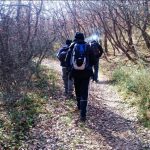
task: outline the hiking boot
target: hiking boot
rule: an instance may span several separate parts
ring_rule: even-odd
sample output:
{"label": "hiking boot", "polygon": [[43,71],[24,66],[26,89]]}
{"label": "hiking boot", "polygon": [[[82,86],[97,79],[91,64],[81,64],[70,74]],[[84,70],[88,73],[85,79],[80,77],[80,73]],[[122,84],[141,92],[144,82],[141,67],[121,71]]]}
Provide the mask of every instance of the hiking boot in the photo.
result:
{"label": "hiking boot", "polygon": [[99,80],[95,80],[96,83],[99,83]]}
{"label": "hiking boot", "polygon": [[72,94],[68,94],[67,98],[72,99],[74,98],[74,95]]}
{"label": "hiking boot", "polygon": [[86,117],[80,117],[80,121],[83,122],[87,121],[86,120]]}
{"label": "hiking boot", "polygon": [[64,91],[63,94],[65,96],[69,95],[68,94],[68,92]]}

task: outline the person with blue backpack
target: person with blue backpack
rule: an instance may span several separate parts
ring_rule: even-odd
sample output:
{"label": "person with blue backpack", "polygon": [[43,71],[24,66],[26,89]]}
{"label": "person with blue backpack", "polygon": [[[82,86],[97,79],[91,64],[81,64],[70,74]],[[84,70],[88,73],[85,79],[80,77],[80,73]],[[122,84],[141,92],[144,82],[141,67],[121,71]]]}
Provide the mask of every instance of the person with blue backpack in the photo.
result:
{"label": "person with blue backpack", "polygon": [[60,64],[62,67],[62,77],[64,84],[64,90],[65,88],[64,94],[70,98],[74,97],[73,96],[73,81],[69,79],[69,74],[66,62],[66,56],[69,49],[69,47],[72,42],[73,41],[68,39],[67,38],[66,43],[62,48],[61,47],[57,54],[57,58],[59,59],[60,63]]}
{"label": "person with blue backpack", "polygon": [[72,79],[73,77],[74,81],[75,92],[77,103],[77,108],[80,112],[80,120],[84,122],[85,120],[86,122],[87,103],[88,101],[88,91],[90,79],[93,75],[93,73],[92,68],[95,62],[94,59],[94,55],[91,49],[89,44],[84,41],[84,37],[83,33],[78,32],[75,34],[75,38],[74,41],[71,45],[66,58],[67,66],[69,68],[70,72],[70,79]]}

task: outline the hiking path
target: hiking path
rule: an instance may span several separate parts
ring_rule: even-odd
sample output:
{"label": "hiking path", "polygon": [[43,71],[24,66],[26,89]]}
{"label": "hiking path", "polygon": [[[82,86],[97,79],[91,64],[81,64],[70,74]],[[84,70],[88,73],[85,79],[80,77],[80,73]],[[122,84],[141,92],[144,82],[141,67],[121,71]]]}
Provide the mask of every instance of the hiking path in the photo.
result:
{"label": "hiking path", "polygon": [[[90,82],[89,93],[88,108],[87,119],[86,123],[81,123],[79,120],[79,112],[73,111],[75,107],[75,100],[66,100],[61,92],[58,95],[59,99],[56,99],[55,102],[49,101],[47,105],[47,109],[51,109],[52,113],[51,117],[43,117],[40,123],[36,125],[36,127],[32,129],[30,139],[27,143],[29,149],[59,150],[122,150],[143,150],[150,149],[150,130],[143,127],[138,123],[137,115],[137,111],[135,107],[130,107],[117,92],[117,91],[112,85],[112,81],[109,80],[107,76],[103,75],[100,70],[99,79],[99,83]],[[48,68],[53,69],[59,73],[59,78],[58,82],[63,86],[61,76],[61,67],[58,61],[53,60],[45,59],[42,64],[47,66]]]}

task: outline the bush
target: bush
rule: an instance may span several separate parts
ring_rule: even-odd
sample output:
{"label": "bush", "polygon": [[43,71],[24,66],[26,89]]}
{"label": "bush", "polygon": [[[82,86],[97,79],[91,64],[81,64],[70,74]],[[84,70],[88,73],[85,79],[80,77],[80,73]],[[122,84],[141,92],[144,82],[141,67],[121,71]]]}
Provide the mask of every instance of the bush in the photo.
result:
{"label": "bush", "polygon": [[[114,83],[116,84],[123,90],[121,91],[125,91],[126,95],[129,94],[134,94],[134,99],[135,97],[136,103],[134,104],[138,104],[139,109],[139,113],[140,119],[144,121],[146,125],[146,126],[150,126],[150,115],[149,117],[150,111],[150,81],[149,70],[144,68],[139,68],[135,67],[131,66],[133,67],[120,67],[115,70],[114,70],[113,74],[113,78],[116,82]],[[140,101],[137,100],[140,99]]]}
{"label": "bush", "polygon": [[120,83],[125,81],[128,77],[129,76],[127,72],[122,68],[118,68],[114,70],[113,75],[113,79],[116,83]]}

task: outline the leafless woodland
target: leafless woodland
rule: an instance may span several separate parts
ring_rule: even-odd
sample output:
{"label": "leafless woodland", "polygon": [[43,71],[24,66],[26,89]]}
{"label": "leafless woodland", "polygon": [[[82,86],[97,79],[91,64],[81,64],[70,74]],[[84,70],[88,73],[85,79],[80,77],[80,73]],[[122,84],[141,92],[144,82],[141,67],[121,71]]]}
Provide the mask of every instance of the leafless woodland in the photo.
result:
{"label": "leafless woodland", "polygon": [[94,34],[98,34],[104,48],[106,56],[110,53],[114,55],[121,54],[126,56],[131,61],[136,62],[140,60],[147,62],[149,61],[150,53],[150,0],[115,0],[83,1],[76,0],[72,1],[46,1],[42,0],[36,1],[29,1],[17,0],[15,1],[0,1],[0,88],[6,100],[12,101],[13,95],[17,98],[21,95],[23,95],[29,83],[32,76],[36,71],[39,65],[46,56],[53,53],[55,45],[63,43],[68,38],[73,39],[75,32],[79,31],[84,33],[86,38]]}

